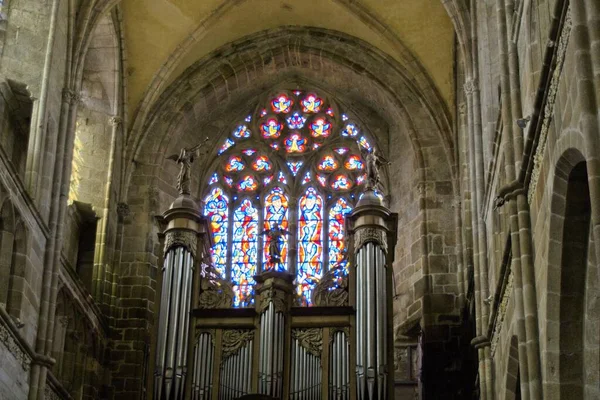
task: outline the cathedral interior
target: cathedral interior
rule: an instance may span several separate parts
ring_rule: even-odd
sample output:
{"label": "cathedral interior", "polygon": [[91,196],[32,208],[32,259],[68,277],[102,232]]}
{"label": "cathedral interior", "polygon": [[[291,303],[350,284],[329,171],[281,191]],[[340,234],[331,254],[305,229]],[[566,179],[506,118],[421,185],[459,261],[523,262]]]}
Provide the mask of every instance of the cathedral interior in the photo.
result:
{"label": "cathedral interior", "polygon": [[0,0],[0,399],[207,400],[262,399],[402,400],[406,399],[527,400],[600,399],[600,1],[587,0]]}

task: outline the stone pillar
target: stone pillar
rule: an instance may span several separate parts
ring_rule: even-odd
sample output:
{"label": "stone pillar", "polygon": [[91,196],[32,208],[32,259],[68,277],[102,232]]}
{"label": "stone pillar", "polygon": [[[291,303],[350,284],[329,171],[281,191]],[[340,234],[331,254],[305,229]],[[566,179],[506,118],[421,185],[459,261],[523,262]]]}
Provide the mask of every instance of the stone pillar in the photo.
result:
{"label": "stone pillar", "polygon": [[165,232],[164,261],[158,285],[161,287],[160,296],[158,328],[156,343],[154,382],[154,399],[185,399],[187,369],[190,358],[189,345],[192,330],[190,313],[194,292],[195,266],[202,254],[198,254],[198,240],[200,235],[207,237],[206,227],[197,205],[188,194],[181,194],[163,215],[166,226]]}
{"label": "stone pillar", "polygon": [[355,293],[356,320],[352,332],[356,345],[356,398],[368,400],[394,399],[393,364],[394,348],[393,344],[392,307],[392,265],[397,232],[397,215],[390,212],[373,190],[367,189],[349,218],[349,231],[353,237],[354,261],[351,266],[351,281],[354,286],[351,290]]}

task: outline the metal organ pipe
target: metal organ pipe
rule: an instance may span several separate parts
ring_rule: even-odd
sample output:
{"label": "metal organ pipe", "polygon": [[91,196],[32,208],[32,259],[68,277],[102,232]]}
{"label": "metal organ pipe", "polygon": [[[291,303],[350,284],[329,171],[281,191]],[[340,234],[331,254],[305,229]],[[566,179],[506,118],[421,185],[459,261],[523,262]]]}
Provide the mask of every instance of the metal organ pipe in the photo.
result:
{"label": "metal organ pipe", "polygon": [[186,364],[188,343],[189,317],[193,268],[193,258],[190,252],[184,247],[177,247],[169,250],[165,258],[163,273],[163,282],[161,294],[161,305],[160,309],[155,378],[155,399],[183,399],[187,368]]}
{"label": "metal organ pipe", "polygon": [[329,391],[331,399],[340,400],[347,400],[349,397],[349,344],[347,340],[347,335],[342,331],[337,331],[334,334],[330,349],[330,386]]}
{"label": "metal organ pipe", "polygon": [[[386,281],[387,277],[385,252],[379,244],[372,242],[367,242],[358,250],[356,269],[357,273],[356,302],[357,306],[356,323],[357,351],[356,357],[357,393],[358,399],[371,400],[375,399],[382,400],[387,398],[387,362],[387,298]],[[344,349],[348,348],[340,339],[339,346],[336,350],[341,358],[346,357]],[[340,385],[346,387],[349,383],[342,369],[342,373]],[[348,391],[342,389],[340,398],[346,398]]]}
{"label": "metal organ pipe", "polygon": [[194,376],[192,398],[195,400],[209,400],[211,395],[211,390],[213,370],[213,363],[214,347],[212,343],[212,339],[211,334],[207,332],[203,332],[199,336],[196,343],[195,350]]}

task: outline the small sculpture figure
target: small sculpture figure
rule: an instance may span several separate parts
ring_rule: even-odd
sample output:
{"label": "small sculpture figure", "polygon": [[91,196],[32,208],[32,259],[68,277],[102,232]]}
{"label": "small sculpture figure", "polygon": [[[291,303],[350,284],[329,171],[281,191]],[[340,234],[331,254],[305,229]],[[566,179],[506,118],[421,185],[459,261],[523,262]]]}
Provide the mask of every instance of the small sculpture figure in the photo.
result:
{"label": "small sculpture figure", "polygon": [[177,188],[180,194],[181,195],[190,194],[190,180],[191,182],[190,172],[192,164],[196,158],[200,155],[199,151],[203,144],[207,142],[210,138],[206,137],[206,139],[201,143],[189,149],[182,148],[179,155],[175,154],[166,158],[174,161],[178,164],[180,164],[180,170],[177,181]]}
{"label": "small sculpture figure", "polygon": [[281,246],[283,242],[283,236],[290,233],[286,230],[280,227],[278,223],[275,223],[272,229],[265,230],[260,234],[266,235],[270,239],[269,246],[269,262],[273,264],[281,263]]}
{"label": "small sculpture figure", "polygon": [[379,167],[383,165],[390,165],[391,163],[381,156],[377,150],[374,147],[372,151],[363,150],[363,156],[365,160],[366,164],[367,183],[366,190],[372,189],[370,190],[376,189],[380,181]]}

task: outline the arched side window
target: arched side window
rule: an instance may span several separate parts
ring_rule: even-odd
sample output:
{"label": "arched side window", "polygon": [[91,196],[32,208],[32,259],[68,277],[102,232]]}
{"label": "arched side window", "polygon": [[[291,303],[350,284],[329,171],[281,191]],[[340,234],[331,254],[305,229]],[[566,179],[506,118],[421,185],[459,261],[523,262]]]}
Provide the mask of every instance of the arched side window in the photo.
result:
{"label": "arched side window", "polygon": [[297,305],[312,306],[311,295],[315,286],[327,270],[340,266],[347,272],[344,218],[349,214],[364,188],[366,180],[364,154],[373,150],[373,140],[333,102],[313,91],[280,91],[265,99],[266,107],[258,106],[254,112],[235,125],[228,136],[218,145],[215,157],[208,171],[203,210],[210,222],[214,243],[212,258],[215,267],[225,279],[231,280],[235,294],[234,307],[244,307],[253,305],[254,275],[268,270],[287,271],[295,276]]}

